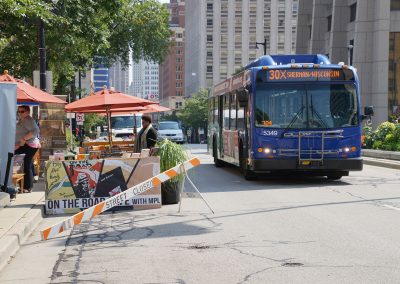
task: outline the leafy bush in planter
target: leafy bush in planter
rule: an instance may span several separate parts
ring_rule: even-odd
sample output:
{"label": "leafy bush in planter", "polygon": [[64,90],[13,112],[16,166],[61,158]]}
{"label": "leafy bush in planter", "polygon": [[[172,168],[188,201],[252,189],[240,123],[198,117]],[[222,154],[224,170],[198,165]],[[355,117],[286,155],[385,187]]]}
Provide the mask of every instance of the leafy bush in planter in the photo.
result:
{"label": "leafy bush in planter", "polygon": [[[158,148],[158,154],[160,157],[160,171],[163,172],[187,160],[188,158],[187,154],[183,147],[167,139],[165,139],[157,143],[156,147]],[[181,175],[175,177],[170,180],[165,182],[161,185],[162,201],[163,204],[175,204],[179,202],[180,198],[180,188],[182,185],[184,177],[182,173]]]}
{"label": "leafy bush in planter", "polygon": [[[156,147],[158,148],[158,154],[160,157],[160,171],[163,172],[187,160],[188,158],[186,152],[181,145],[175,143],[167,139],[165,139],[157,143]],[[176,182],[183,179],[182,175],[177,176],[170,180],[173,182]]]}
{"label": "leafy bush in planter", "polygon": [[364,130],[364,147],[368,149],[377,149],[391,151],[400,151],[400,124],[395,124],[391,122],[384,122],[378,126],[378,128],[374,131],[371,130],[373,129],[369,126],[364,127],[363,132]]}

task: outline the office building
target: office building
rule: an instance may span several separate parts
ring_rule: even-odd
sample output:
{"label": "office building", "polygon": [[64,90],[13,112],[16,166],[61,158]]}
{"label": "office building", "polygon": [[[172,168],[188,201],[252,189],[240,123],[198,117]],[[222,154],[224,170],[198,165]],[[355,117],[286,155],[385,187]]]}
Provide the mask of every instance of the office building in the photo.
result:
{"label": "office building", "polygon": [[147,99],[158,102],[159,100],[159,65],[155,63],[149,62],[144,61],[143,59],[138,62],[132,64],[132,81],[130,85],[130,91],[129,93],[139,97]]}
{"label": "office building", "polygon": [[264,54],[264,43],[267,54],[290,54],[295,52],[298,0],[206,0],[201,1],[195,0],[186,0],[186,19],[185,24],[186,34],[185,47],[186,51],[185,58],[185,91],[186,95],[194,94],[199,88],[210,87],[240,70],[244,65]]}
{"label": "office building", "polygon": [[165,60],[160,66],[159,72],[160,102],[161,105],[171,108],[173,110],[179,109],[183,105],[184,95],[184,89],[185,75],[184,68],[185,50],[184,46],[185,36],[185,0],[171,0],[170,3],[165,5],[170,13],[169,25],[172,32],[172,36],[171,40],[173,44],[171,47],[170,51]]}
{"label": "office building", "polygon": [[94,91],[96,92],[103,89],[104,89],[104,87],[110,88],[109,75],[109,68],[101,64],[96,64],[93,70],[93,79]]}
{"label": "office building", "polygon": [[134,95],[131,91],[130,85],[132,84],[133,76],[132,71],[132,67],[130,66],[123,66],[121,62],[117,61],[119,62],[114,63],[112,67],[109,68],[109,79],[111,88],[112,88],[117,91],[121,92],[125,94]]}
{"label": "office building", "polygon": [[297,47],[297,53],[319,53],[328,55],[333,63],[344,62],[357,68],[361,92],[361,106],[373,105],[375,110],[373,122],[375,126],[382,121],[386,121],[391,113],[399,111],[400,95],[400,0],[322,0],[318,1],[308,0],[299,0]]}

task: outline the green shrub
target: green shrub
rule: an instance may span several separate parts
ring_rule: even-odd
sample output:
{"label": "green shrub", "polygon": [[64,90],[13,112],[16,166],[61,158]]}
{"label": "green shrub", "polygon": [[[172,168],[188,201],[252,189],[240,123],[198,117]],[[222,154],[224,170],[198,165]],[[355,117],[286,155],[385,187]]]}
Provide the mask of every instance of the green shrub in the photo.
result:
{"label": "green shrub", "polygon": [[[72,150],[79,145],[79,140],[78,142],[76,138],[72,133],[72,140],[71,137],[71,133],[70,129],[67,129],[66,132],[66,139],[67,149]],[[72,141],[72,145],[71,143]]]}
{"label": "green shrub", "polygon": [[400,142],[400,123],[399,123],[395,125],[395,130],[394,128],[393,134],[396,140],[396,141]]}
{"label": "green shrub", "polygon": [[382,149],[383,142],[381,141],[374,141],[372,147],[374,149]]}
{"label": "green shrub", "polygon": [[[163,172],[173,167],[174,167],[180,163],[184,162],[188,159],[188,155],[182,146],[175,143],[167,139],[157,142],[156,147],[159,147],[158,154],[160,157],[160,171]],[[171,182],[177,182],[183,180],[183,176],[182,174],[178,176],[171,179]]]}
{"label": "green shrub", "polygon": [[376,139],[382,141],[385,139],[388,134],[393,134],[394,131],[396,127],[394,123],[388,122],[384,122],[380,124],[375,132],[376,134]]}

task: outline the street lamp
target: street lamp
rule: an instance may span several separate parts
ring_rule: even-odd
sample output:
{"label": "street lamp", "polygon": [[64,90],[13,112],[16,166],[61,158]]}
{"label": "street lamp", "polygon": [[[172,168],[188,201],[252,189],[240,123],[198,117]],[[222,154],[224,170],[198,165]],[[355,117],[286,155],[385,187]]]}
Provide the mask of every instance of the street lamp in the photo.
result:
{"label": "street lamp", "polygon": [[266,51],[267,45],[266,38],[264,38],[264,41],[260,43],[258,42],[256,42],[256,48],[258,48],[258,45],[263,45],[264,53],[264,55],[266,55]]}
{"label": "street lamp", "polygon": [[347,48],[348,48],[348,65],[352,65],[352,60],[353,50],[354,46],[351,44],[349,44]]}

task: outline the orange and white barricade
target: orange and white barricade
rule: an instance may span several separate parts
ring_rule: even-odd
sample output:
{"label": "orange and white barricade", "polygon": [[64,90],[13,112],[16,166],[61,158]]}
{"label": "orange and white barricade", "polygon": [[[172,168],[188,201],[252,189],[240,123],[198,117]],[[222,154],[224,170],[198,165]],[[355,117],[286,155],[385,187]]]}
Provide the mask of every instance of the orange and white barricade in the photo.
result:
{"label": "orange and white barricade", "polygon": [[41,233],[42,240],[46,240],[57,235],[65,230],[73,227],[91,219],[103,212],[118,205],[122,204],[126,201],[148,190],[149,189],[159,185],[164,182],[182,173],[183,175],[188,170],[199,165],[201,161],[197,158],[193,158],[168,170],[153,177],[130,188],[110,198],[99,203],[76,214],[63,221],[45,229]]}

